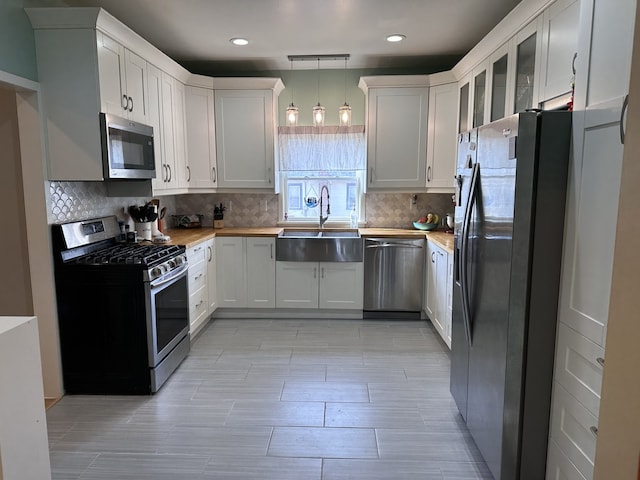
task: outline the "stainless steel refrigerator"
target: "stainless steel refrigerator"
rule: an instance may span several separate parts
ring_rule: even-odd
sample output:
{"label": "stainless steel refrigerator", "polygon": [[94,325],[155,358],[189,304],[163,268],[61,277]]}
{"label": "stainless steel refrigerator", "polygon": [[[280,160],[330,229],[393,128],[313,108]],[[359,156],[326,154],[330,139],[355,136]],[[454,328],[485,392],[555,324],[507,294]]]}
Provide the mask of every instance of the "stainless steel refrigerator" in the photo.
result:
{"label": "stainless steel refrigerator", "polygon": [[461,134],[459,139],[455,217],[455,269],[451,364],[451,392],[474,440],[496,480],[538,480],[545,477],[546,456],[556,330],[556,320],[564,221],[566,188],[571,136],[571,113],[555,112],[523,112]]}

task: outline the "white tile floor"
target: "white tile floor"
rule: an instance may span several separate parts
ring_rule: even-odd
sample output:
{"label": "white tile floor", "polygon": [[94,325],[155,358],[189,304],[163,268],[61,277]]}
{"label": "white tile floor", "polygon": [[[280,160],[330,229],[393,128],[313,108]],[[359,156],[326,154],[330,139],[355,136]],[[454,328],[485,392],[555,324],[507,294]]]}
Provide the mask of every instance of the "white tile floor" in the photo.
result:
{"label": "white tile floor", "polygon": [[254,480],[389,480],[394,479],[447,480],[492,479],[459,414],[449,392],[449,357],[446,349],[429,322],[338,320],[215,320],[194,342],[190,355],[155,396],[66,396],[47,412],[53,480],[220,480],[231,479]]}

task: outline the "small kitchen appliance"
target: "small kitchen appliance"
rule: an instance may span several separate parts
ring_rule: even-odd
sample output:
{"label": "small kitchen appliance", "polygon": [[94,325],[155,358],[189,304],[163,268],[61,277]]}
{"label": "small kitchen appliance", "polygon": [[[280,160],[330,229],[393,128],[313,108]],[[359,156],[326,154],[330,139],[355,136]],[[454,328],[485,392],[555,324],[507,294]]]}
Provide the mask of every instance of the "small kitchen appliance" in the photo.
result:
{"label": "small kitchen appliance", "polygon": [[187,273],[188,266],[184,246],[166,245],[117,243],[120,230],[115,216],[52,225],[52,234],[63,376],[65,392],[71,394],[146,394],[156,392],[187,355],[190,349],[189,331]]}
{"label": "small kitchen appliance", "polygon": [[111,180],[132,179],[152,179],[156,177],[156,172],[154,150],[154,136],[152,127],[110,114],[100,113],[103,167],[105,179]]}

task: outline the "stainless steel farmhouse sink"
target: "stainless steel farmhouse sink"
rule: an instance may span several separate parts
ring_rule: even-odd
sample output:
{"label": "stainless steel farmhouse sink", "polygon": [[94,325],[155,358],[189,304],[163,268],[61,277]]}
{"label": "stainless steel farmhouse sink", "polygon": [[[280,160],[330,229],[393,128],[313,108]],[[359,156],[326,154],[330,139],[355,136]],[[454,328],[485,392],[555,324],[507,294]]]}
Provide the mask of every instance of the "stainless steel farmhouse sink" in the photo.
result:
{"label": "stainless steel farmhouse sink", "polygon": [[276,240],[276,261],[301,261],[336,262],[363,262],[363,240],[357,231],[293,231],[289,230],[282,233]]}

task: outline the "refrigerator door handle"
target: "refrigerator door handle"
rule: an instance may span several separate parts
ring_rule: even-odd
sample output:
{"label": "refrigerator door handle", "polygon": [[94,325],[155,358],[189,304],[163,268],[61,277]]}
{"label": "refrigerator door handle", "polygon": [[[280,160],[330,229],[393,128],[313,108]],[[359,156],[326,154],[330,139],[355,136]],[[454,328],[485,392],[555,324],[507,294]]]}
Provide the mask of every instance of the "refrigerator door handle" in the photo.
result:
{"label": "refrigerator door handle", "polygon": [[459,273],[462,298],[462,309],[465,331],[469,346],[472,344],[471,319],[468,279],[468,250],[469,232],[473,207],[476,200],[476,192],[479,174],[479,163],[473,165],[468,201],[466,204],[461,236],[460,269]]}

